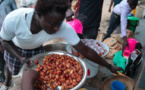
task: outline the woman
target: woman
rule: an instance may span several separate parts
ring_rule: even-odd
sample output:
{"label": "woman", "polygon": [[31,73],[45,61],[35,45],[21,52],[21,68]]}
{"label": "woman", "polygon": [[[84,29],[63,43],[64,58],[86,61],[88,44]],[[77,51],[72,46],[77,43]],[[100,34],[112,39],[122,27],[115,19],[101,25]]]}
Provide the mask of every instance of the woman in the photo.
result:
{"label": "woman", "polygon": [[104,60],[94,51],[88,47],[83,44],[80,40],[80,39],[75,32],[75,30],[70,26],[64,22],[65,14],[68,8],[68,5],[65,0],[38,0],[35,7],[35,10],[30,8],[22,8],[14,11],[9,14],[6,18],[3,25],[2,29],[0,33],[1,39],[1,43],[5,50],[4,54],[4,58],[7,66],[7,74],[5,82],[2,88],[6,88],[4,90],[8,89],[8,84],[11,79],[11,75],[16,75],[19,73],[21,66],[25,63],[29,64],[29,58],[36,54],[44,52],[44,50],[42,46],[43,43],[49,40],[57,38],[62,38],[70,44],[74,46],[74,48],[87,58],[97,63],[106,67],[113,72],[116,73],[116,71],[121,70],[121,68],[114,67],[109,64]]}

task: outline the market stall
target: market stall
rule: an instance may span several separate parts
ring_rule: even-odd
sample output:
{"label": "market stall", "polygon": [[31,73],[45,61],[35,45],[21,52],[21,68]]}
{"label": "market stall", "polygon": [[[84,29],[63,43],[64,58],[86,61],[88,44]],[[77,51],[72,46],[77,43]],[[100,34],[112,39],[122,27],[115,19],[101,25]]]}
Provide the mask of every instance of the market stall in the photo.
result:
{"label": "market stall", "polygon": [[[54,54],[64,54],[69,56],[73,58],[77,61],[79,61],[80,65],[82,65],[83,69],[83,72],[81,80],[75,85],[72,88],[71,86],[72,90],[80,89],[78,90],[98,90],[102,89],[103,90],[108,90],[105,88],[111,88],[111,83],[115,80],[117,80],[123,82],[123,83],[128,86],[126,87],[132,90],[132,87],[134,87],[136,83],[130,78],[123,76],[112,76],[112,73],[107,69],[97,64],[92,62],[81,55],[69,45],[65,43],[53,43],[49,44],[46,44],[45,47],[46,53],[42,53],[35,56],[30,59],[36,61],[34,60],[38,59],[40,64],[42,65],[43,60],[45,57],[46,56],[53,53]],[[93,49],[108,62],[111,64],[113,64],[113,58],[116,53],[121,50],[121,47],[122,41],[119,34],[114,36],[112,35],[111,39],[106,41],[107,42],[102,42],[95,40],[89,40],[83,41],[86,45]],[[13,78],[13,82],[10,88],[10,90],[20,90],[20,86],[22,73],[21,72],[17,78],[17,76]],[[35,68],[38,67],[37,63],[34,62],[29,68],[33,69],[37,69]],[[132,33],[129,29],[128,31],[127,29],[128,37],[132,38],[133,36],[133,31]],[[22,71],[25,70],[26,66],[25,64],[22,70]],[[65,53],[59,51],[66,51]],[[104,27],[107,27],[106,23]],[[58,89],[60,88],[58,84]],[[106,14],[107,16],[109,15],[107,14]],[[49,52],[52,51],[51,53]],[[125,81],[127,82],[124,82]],[[16,86],[18,87],[15,87]],[[106,89],[103,89],[104,88]]]}

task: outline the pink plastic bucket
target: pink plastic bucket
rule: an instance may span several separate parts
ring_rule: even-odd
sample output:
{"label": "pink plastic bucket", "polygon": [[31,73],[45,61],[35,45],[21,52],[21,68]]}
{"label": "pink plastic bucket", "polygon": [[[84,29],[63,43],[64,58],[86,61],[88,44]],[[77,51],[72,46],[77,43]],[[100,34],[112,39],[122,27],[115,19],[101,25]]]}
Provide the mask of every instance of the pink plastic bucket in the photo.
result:
{"label": "pink plastic bucket", "polygon": [[76,19],[71,20],[73,21],[67,22],[66,20],[66,24],[67,23],[71,26],[73,27],[76,32],[77,33],[82,34],[83,30],[83,27],[81,22],[79,21],[81,20]]}
{"label": "pink plastic bucket", "polygon": [[129,38],[128,40],[129,48],[130,52],[132,52],[136,49],[135,48],[137,41],[133,38]]}
{"label": "pink plastic bucket", "polygon": [[126,47],[124,51],[123,56],[128,57],[129,57],[131,52],[130,51],[127,47]]}

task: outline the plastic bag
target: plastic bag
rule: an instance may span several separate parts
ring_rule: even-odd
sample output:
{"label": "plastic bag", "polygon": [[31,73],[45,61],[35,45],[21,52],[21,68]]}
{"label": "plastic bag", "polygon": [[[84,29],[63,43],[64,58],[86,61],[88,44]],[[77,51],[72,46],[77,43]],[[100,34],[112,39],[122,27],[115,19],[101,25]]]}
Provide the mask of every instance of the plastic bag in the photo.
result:
{"label": "plastic bag", "polygon": [[105,58],[112,59],[116,52],[118,52],[118,50],[112,49],[111,48],[109,54],[106,55]]}
{"label": "plastic bag", "polygon": [[118,41],[114,38],[108,38],[103,42],[110,47],[115,45],[117,42]]}
{"label": "plastic bag", "polygon": [[121,50],[122,48],[122,44],[118,43],[117,43],[113,46],[108,48],[111,48],[109,49]]}
{"label": "plastic bag", "polygon": [[117,42],[118,42],[122,44],[123,42],[123,41],[120,34],[116,34],[111,36],[117,40]]}

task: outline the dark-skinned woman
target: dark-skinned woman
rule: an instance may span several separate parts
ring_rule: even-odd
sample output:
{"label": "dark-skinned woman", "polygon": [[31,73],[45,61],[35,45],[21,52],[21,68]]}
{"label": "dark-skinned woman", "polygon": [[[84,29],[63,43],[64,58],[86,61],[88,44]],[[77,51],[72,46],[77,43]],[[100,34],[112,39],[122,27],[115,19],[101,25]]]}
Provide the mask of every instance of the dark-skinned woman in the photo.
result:
{"label": "dark-skinned woman", "polygon": [[122,69],[117,67],[112,66],[109,64],[103,59],[93,50],[86,46],[82,43],[72,27],[65,23],[64,18],[65,20],[65,14],[68,8],[68,6],[67,1],[63,0],[38,0],[36,3],[35,9],[25,8],[18,9],[10,13],[5,19],[0,33],[1,39],[1,43],[5,50],[4,53],[4,58],[6,63],[7,69],[7,74],[6,79],[4,85],[0,88],[6,88],[2,90],[7,90],[9,81],[11,80],[11,75],[17,75],[19,72],[23,64],[25,63],[29,64],[29,58],[39,53],[45,52],[44,51],[42,44],[50,40],[58,38],[62,38],[71,45],[84,56],[94,62],[106,67],[107,68],[111,71],[115,73],[117,73],[115,72]]}

